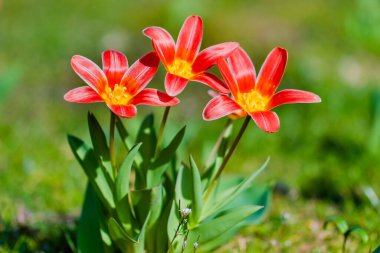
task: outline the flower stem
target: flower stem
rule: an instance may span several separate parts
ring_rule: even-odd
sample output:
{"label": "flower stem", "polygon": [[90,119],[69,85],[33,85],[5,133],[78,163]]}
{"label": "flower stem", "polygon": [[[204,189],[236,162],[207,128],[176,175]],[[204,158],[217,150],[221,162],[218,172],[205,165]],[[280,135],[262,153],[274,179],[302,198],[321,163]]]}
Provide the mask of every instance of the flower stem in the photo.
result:
{"label": "flower stem", "polygon": [[156,146],[155,155],[157,155],[160,150],[163,138],[163,135],[167,120],[170,110],[171,107],[169,106],[168,105],[165,109],[161,123],[161,124],[158,137]]}
{"label": "flower stem", "polygon": [[236,137],[229,150],[222,163],[209,186],[206,192],[205,197],[205,201],[207,200],[210,194],[215,186],[216,182],[220,176],[223,170],[227,164],[238,144],[240,140],[248,125],[251,120],[250,116],[247,116],[238,133]]}
{"label": "flower stem", "polygon": [[110,123],[110,134],[109,143],[110,159],[111,165],[113,169],[114,176],[116,177],[117,173],[114,158],[114,141],[115,123],[115,119],[116,119],[115,115],[111,110]]}
{"label": "flower stem", "polygon": [[209,156],[206,163],[206,167],[209,167],[212,162],[215,155],[217,151],[220,146],[225,133],[230,125],[231,125],[232,121],[229,117],[225,125],[218,138]]}

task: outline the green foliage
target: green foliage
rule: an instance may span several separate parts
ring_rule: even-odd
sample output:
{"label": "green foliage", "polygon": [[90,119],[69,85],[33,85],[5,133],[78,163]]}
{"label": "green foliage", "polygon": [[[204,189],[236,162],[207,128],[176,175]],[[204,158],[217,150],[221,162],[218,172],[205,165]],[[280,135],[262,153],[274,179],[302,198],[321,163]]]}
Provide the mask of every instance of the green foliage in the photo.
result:
{"label": "green foliage", "polygon": [[100,165],[100,159],[96,155],[94,151],[90,148],[81,140],[73,136],[69,135],[68,137],[68,141],[73,152],[75,156],[81,165],[85,172],[89,180],[93,186],[98,195],[103,201],[103,202],[109,209],[113,209],[115,206],[112,189],[106,173],[104,167]]}
{"label": "green foliage", "polygon": [[78,224],[77,231],[77,243],[78,253],[92,253],[90,252],[99,253],[105,253],[104,248],[101,237],[99,220],[104,219],[100,209],[100,204],[97,196],[93,190],[91,185],[89,183],[86,190],[85,199],[82,210],[81,216]]}
{"label": "green foliage", "polygon": [[121,201],[123,198],[127,197],[129,190],[129,185],[131,169],[134,161],[134,159],[141,145],[141,143],[139,143],[134,146],[129,152],[122,164],[117,175],[115,185],[116,183],[116,195],[117,201]]}
{"label": "green foliage", "polygon": [[326,219],[324,224],[324,228],[326,228],[329,222],[335,225],[337,229],[340,234],[345,234],[349,229],[347,222],[341,217],[335,216],[331,216],[327,218]]}
{"label": "green foliage", "polygon": [[373,253],[380,253],[380,245],[372,252]]}
{"label": "green foliage", "polygon": [[366,243],[370,242],[369,241],[369,236],[367,232],[363,229],[361,227],[355,226],[349,227],[347,222],[342,218],[337,216],[329,216],[331,217],[327,217],[324,224],[324,228],[326,228],[329,222],[335,225],[339,233],[343,236],[343,240],[342,251],[344,253],[346,248],[346,244],[348,239],[352,234],[355,235],[360,238],[361,242]]}
{"label": "green foliage", "polygon": [[[178,149],[185,135],[185,127],[181,128],[165,148],[159,149],[156,153],[157,137],[154,127],[154,115],[148,115],[141,124],[134,144],[120,119],[116,117],[115,124],[127,153],[120,166],[116,168],[116,173],[114,177],[111,164],[110,151],[104,132],[93,114],[89,113],[88,120],[93,149],[89,148],[84,142],[73,136],[68,137],[69,143],[75,156],[82,166],[90,182],[87,192],[78,230],[78,249],[82,252],[91,252],[92,248],[103,249],[107,252],[117,247],[123,252],[143,252],[147,250],[157,252],[178,251],[193,252],[191,247],[183,248],[181,240],[185,240],[190,244],[197,242],[201,245],[201,251],[207,249],[212,250],[222,245],[233,237],[241,228],[258,221],[264,213],[258,210],[267,209],[270,194],[268,188],[264,191],[258,189],[252,182],[267,165],[268,160],[248,178],[239,180],[222,180],[209,199],[204,196],[209,187],[208,183],[202,185],[202,180],[209,183],[215,173],[209,170],[215,171],[220,164],[219,160],[224,157],[231,131],[230,125],[214,150],[216,156],[211,156],[211,168],[206,169],[202,177],[198,166],[191,155],[188,164],[177,163]],[[92,245],[90,238],[98,243]],[[91,233],[86,231],[91,228]],[[131,177],[133,172],[135,179]]]}

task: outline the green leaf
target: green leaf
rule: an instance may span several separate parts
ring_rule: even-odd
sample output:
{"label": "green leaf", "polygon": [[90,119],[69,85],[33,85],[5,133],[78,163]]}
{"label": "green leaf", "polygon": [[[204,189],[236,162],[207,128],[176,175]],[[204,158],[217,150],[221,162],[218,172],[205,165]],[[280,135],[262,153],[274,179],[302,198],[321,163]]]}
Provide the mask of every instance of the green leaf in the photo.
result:
{"label": "green leaf", "polygon": [[138,242],[142,245],[144,245],[145,234],[147,227],[151,214],[151,212],[149,211],[144,222],[140,232],[136,239],[137,239],[137,243]]}
{"label": "green leaf", "polygon": [[144,189],[140,190],[132,191],[130,193],[131,198],[131,202],[133,206],[133,210],[137,221],[139,222],[140,226],[142,226],[150,210],[151,196],[152,189]]}
{"label": "green leaf", "polygon": [[372,252],[373,253],[380,253],[380,245]]}
{"label": "green leaf", "polygon": [[324,229],[326,229],[327,225],[330,223],[334,224],[336,227],[339,233],[344,234],[349,230],[349,227],[347,223],[343,218],[336,216],[330,216],[326,218],[324,224]]}
{"label": "green leaf", "polygon": [[233,209],[229,209],[225,211],[215,218],[201,224],[189,233],[189,242],[195,242],[199,235],[199,244],[201,245],[204,243],[214,239],[221,235],[223,233],[231,229],[237,224],[245,219],[261,208],[262,207],[256,206],[243,206],[238,209],[234,208]]}
{"label": "green leaf", "polygon": [[105,175],[93,150],[88,147],[82,140],[73,136],[69,135],[68,140],[70,146],[76,158],[79,162],[84,170],[88,178],[89,179],[98,195],[102,200],[106,207],[110,209],[115,208],[115,204],[113,196],[113,192]]}
{"label": "green leaf", "polygon": [[177,150],[183,139],[185,133],[186,127],[185,125],[175,136],[166,148],[162,149],[159,153],[157,157],[154,161],[151,167],[156,168],[160,166],[169,162],[175,154]]}
{"label": "green leaf", "polygon": [[171,207],[172,199],[167,195],[164,187],[162,187],[162,196],[161,204],[162,208],[159,216],[157,220],[155,220],[155,208],[152,207],[151,210],[150,223],[154,220],[154,227],[152,224],[148,224],[148,229],[145,240],[145,244],[147,245],[146,252],[167,252],[168,244],[169,239],[168,238],[167,229]]}
{"label": "green leaf", "polygon": [[222,210],[223,207],[227,205],[232,201],[242,192],[248,188],[249,188],[252,182],[266,167],[270,159],[269,160],[269,156],[266,161],[264,163],[258,170],[253,173],[246,179],[237,186],[236,187],[232,187],[221,194],[218,194],[219,196],[217,200],[215,201],[212,199],[206,202],[205,205],[204,210],[207,210],[206,211],[202,213],[201,221],[207,218],[208,216],[217,214],[218,212]]}
{"label": "green leaf", "polygon": [[349,235],[354,234],[358,236],[360,238],[362,242],[367,243],[369,241],[369,237],[367,232],[364,229],[360,228],[362,227],[352,226],[346,233],[347,238]]}
{"label": "green leaf", "polygon": [[169,164],[165,164],[157,168],[151,169],[148,170],[146,176],[147,180],[146,187],[149,188],[154,187],[158,185],[163,183],[163,176],[165,172],[169,169],[171,165]]}
{"label": "green leaf", "polygon": [[131,236],[139,232],[137,231],[139,225],[135,218],[133,216],[133,212],[131,209],[129,201],[129,195],[126,195],[116,203],[116,211],[120,222],[125,231]]}
{"label": "green leaf", "polygon": [[188,168],[181,165],[178,172],[176,181],[175,192],[175,202],[177,203],[181,202],[181,208],[192,205],[191,204],[191,202],[193,193],[192,184],[192,179],[191,181],[188,179],[192,178],[191,170]]}
{"label": "green leaf", "polygon": [[192,205],[191,203],[192,211],[190,221],[190,225],[194,226],[197,224],[202,212],[202,201],[203,203],[202,194],[202,190],[200,174],[197,166],[195,162],[191,156],[190,157],[190,162],[192,187]]}
{"label": "green leaf", "polygon": [[[169,216],[168,221],[167,227],[168,237],[171,241],[174,236],[175,232],[175,231],[180,221],[179,212],[179,208],[180,208],[177,204],[176,201],[173,201],[171,207]],[[182,209],[183,206],[181,206]],[[182,205],[182,203],[180,204]]]}
{"label": "green leaf", "polygon": [[114,177],[111,163],[110,158],[110,153],[106,137],[99,123],[95,117],[90,111],[88,114],[88,123],[90,134],[91,139],[93,146],[95,154],[97,155],[104,166],[104,170],[105,170],[107,176],[113,181]]}
{"label": "green leaf", "polygon": [[124,198],[128,194],[129,190],[130,176],[131,169],[136,155],[141,145],[141,143],[139,143],[132,147],[128,154],[124,160],[121,166],[117,176],[116,179],[116,193],[117,201],[119,201]]}
{"label": "green leaf", "polygon": [[108,220],[108,226],[112,239],[119,244],[121,243],[125,243],[127,241],[134,243],[138,242],[137,241],[126,233],[126,232],[118,222],[112,217]]}
{"label": "green leaf", "polygon": [[234,226],[224,232],[223,232],[218,236],[217,237],[206,242],[203,242],[200,246],[202,250],[202,252],[213,252],[216,248],[220,247],[230,241],[238,232],[241,228],[241,225],[239,225],[243,222],[239,222],[241,223],[238,223]]}
{"label": "green leaf", "polygon": [[[239,208],[241,206],[249,205],[253,205],[262,206],[263,208],[256,212],[246,219],[242,224],[244,226],[252,224],[256,224],[260,222],[264,217],[269,210],[269,206],[272,195],[272,190],[270,186],[254,183],[256,184],[252,184],[249,188],[239,194],[227,205],[223,209],[235,208]],[[220,187],[221,188],[227,189],[234,185],[240,184],[246,178],[242,177],[231,176],[227,177],[223,177],[221,182]]]}
{"label": "green leaf", "polygon": [[101,215],[99,212],[99,205],[97,197],[90,184],[87,184],[86,192],[81,214],[79,222],[77,228],[77,241],[78,253],[104,253],[104,249],[102,244],[102,240],[100,230],[99,219]]}
{"label": "green leaf", "polygon": [[[131,139],[130,141],[129,135],[123,123],[122,122],[121,118],[116,115],[115,116],[115,124],[117,128],[119,134],[122,140],[122,142],[127,151],[129,151],[130,147],[134,144]],[[137,164],[141,164],[142,160],[141,155],[139,154],[135,157],[136,163]]]}
{"label": "green leaf", "polygon": [[128,139],[129,134],[128,133],[119,116],[115,115],[115,124],[118,132],[122,140],[122,142],[127,150],[129,150]]}
{"label": "green leaf", "polygon": [[143,167],[147,165],[150,165],[151,159],[154,157],[157,140],[156,134],[154,128],[154,118],[153,114],[149,114],[143,121],[141,125],[136,139],[136,143],[142,142],[143,143],[141,148],[140,149],[140,153],[143,159],[142,166]]}
{"label": "green leaf", "polygon": [[157,187],[153,187],[151,191],[150,202],[150,217],[148,225],[148,229],[154,226],[158,221],[161,217],[163,207],[164,203],[164,189],[162,185],[158,185]]}

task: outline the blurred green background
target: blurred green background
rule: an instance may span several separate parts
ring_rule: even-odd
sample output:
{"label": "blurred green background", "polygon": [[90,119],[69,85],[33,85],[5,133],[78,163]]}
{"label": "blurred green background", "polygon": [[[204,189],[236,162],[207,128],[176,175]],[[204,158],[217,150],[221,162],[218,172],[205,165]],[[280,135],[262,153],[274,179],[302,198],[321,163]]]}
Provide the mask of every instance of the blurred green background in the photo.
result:
{"label": "blurred green background", "polygon": [[[193,14],[201,15],[204,22],[204,34],[202,48],[225,41],[237,41],[248,52],[258,70],[270,50],[277,46],[288,48],[289,60],[280,89],[293,88],[308,90],[320,95],[324,103],[309,105],[289,105],[276,109],[281,119],[281,130],[275,134],[267,134],[251,124],[225,173],[247,174],[258,167],[267,156],[271,157],[270,166],[258,180],[274,184],[276,189],[271,213],[261,225],[248,230],[227,247],[254,252],[268,250],[275,252],[325,252],[336,249],[341,242],[321,228],[324,218],[330,215],[340,215],[352,224],[361,226],[369,232],[373,245],[379,242],[380,210],[375,196],[368,198],[370,192],[380,194],[380,50],[380,2],[376,0],[325,1],[321,0],[307,1],[250,0],[220,1],[207,0],[103,1],[0,0],[0,248],[13,248],[22,234],[27,241],[35,235],[42,239],[61,238],[66,230],[72,230],[74,222],[80,211],[86,177],[70,152],[66,139],[67,132],[88,139],[86,116],[88,110],[93,111],[106,128],[109,115],[104,104],[88,105],[68,104],[63,99],[64,92],[83,84],[70,67],[70,58],[76,54],[83,55],[101,64],[100,53],[106,49],[117,49],[125,53],[131,63],[151,49],[151,43],[141,32],[145,27],[153,25],[165,27],[175,39],[185,18]],[[169,128],[175,129],[187,123],[186,149],[199,161],[204,161],[226,119],[203,123],[201,115],[203,108],[209,99],[206,87],[192,82],[180,97],[182,103],[172,111]],[[139,117],[124,122],[131,129],[135,129],[142,117],[153,110],[159,122],[163,109],[157,108],[139,107]],[[151,85],[163,89],[164,70],[162,66]],[[47,243],[47,251],[57,244]],[[285,214],[287,221],[278,223]],[[235,130],[243,123],[237,120]],[[29,246],[35,243],[32,239]]]}

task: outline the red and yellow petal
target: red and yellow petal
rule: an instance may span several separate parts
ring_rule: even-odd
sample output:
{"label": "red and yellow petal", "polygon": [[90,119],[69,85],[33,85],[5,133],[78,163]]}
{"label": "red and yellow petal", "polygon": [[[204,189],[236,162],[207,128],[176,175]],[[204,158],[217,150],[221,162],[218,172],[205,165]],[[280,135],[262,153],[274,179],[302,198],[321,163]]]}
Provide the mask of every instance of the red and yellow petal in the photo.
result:
{"label": "red and yellow petal", "polygon": [[88,86],[83,86],[81,87],[75,88],[69,91],[64,95],[64,99],[69,102],[78,103],[90,103],[103,102],[103,100],[98,94],[98,93]]}
{"label": "red and yellow petal", "polygon": [[230,93],[230,91],[226,84],[215,75],[211,73],[206,72],[202,72],[204,73],[199,74],[191,79],[192,81],[196,81],[204,84],[217,91],[221,93]]}
{"label": "red and yellow petal", "polygon": [[286,49],[282,48],[274,48],[267,57],[261,69],[257,79],[256,89],[264,96],[272,96],[276,90],[280,83],[286,66],[287,60],[287,53]]}
{"label": "red and yellow petal", "polygon": [[189,16],[185,21],[180,31],[177,41],[176,48],[176,52],[175,57],[191,63],[192,63],[199,51],[201,45],[203,33],[203,24],[202,19],[198,16]]}
{"label": "red and yellow petal", "polygon": [[239,92],[244,93],[251,91],[255,86],[256,78],[256,74],[254,66],[250,58],[246,52],[240,47],[231,53],[229,57],[230,66],[238,85]]}
{"label": "red and yellow petal", "polygon": [[181,93],[185,88],[189,81],[189,80],[169,73],[167,73],[165,79],[165,89],[168,95],[174,97]]}
{"label": "red and yellow petal", "polygon": [[175,45],[174,41],[172,37],[165,29],[158,27],[149,27],[143,30],[144,35],[145,35],[152,40],[153,46],[160,59],[163,63],[166,69],[168,65],[169,65],[173,64],[175,55]]}
{"label": "red and yellow petal", "polygon": [[257,112],[249,113],[252,118],[255,122],[258,127],[264,131],[268,132],[269,133],[273,133],[278,131],[280,127],[280,121],[276,113],[271,111],[261,111]]}
{"label": "red and yellow petal", "polygon": [[157,90],[155,89],[144,89],[133,98],[130,102],[132,104],[137,105],[142,104],[154,106],[172,106],[177,104],[180,102],[178,98],[172,97],[165,93]]}
{"label": "red and yellow petal", "polygon": [[128,62],[126,56],[120,52],[113,50],[107,50],[102,53],[103,71],[105,74],[108,80],[108,85],[112,88],[113,88],[115,84],[119,84],[123,76],[127,70],[128,68]]}
{"label": "red and yellow petal", "polygon": [[233,96],[236,98],[238,97],[239,89],[235,74],[232,71],[229,63],[227,63],[225,59],[220,59],[218,62],[218,67],[221,74],[226,83],[230,90]]}
{"label": "red and yellow petal", "polygon": [[226,95],[218,95],[208,102],[208,103],[204,109],[203,114],[203,119],[208,121],[217,119],[233,113],[236,111],[240,110],[241,108],[236,102]]}
{"label": "red and yellow petal", "polygon": [[192,68],[194,73],[201,73],[215,65],[220,58],[226,58],[240,45],[236,42],[227,42],[219,44],[207,48],[200,52],[196,58],[193,64]]}
{"label": "red and yellow petal", "polygon": [[300,103],[317,103],[321,102],[321,98],[317,95],[313,93],[305,91],[299,90],[290,89],[286,89],[279,92],[275,94],[272,98],[269,103],[269,109],[285,104]]}
{"label": "red and yellow petal", "polygon": [[103,91],[107,85],[107,79],[105,75],[101,69],[93,62],[85,57],[78,55],[74,55],[71,60],[71,65],[75,72],[91,87],[95,90],[99,92]]}
{"label": "red and yellow petal", "polygon": [[142,57],[131,66],[125,74],[121,80],[120,85],[126,87],[128,93],[132,96],[137,94],[146,87],[146,86],[151,80],[154,76],[157,70],[159,63],[159,59],[155,52],[150,52]]}
{"label": "red and yellow petal", "polygon": [[110,110],[116,114],[121,117],[127,118],[131,118],[137,115],[137,110],[135,106],[133,105],[113,105],[107,104],[107,105],[110,109]]}

